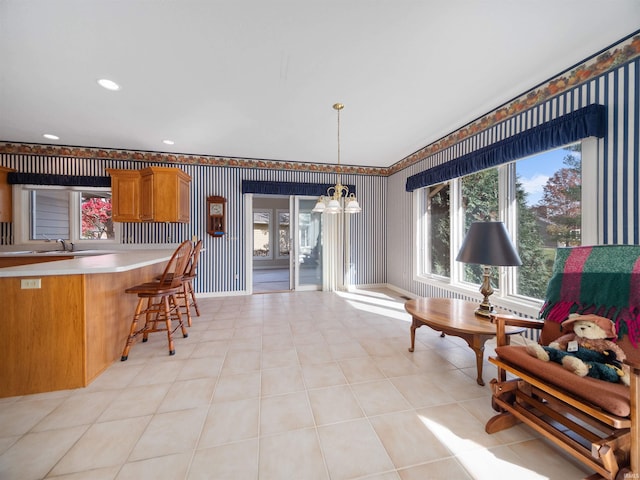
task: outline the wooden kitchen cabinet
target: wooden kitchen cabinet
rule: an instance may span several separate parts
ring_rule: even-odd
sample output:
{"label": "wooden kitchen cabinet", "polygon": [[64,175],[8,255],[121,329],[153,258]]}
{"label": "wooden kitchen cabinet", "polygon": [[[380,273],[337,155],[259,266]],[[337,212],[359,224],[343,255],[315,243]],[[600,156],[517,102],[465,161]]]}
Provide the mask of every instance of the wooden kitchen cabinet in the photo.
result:
{"label": "wooden kitchen cabinet", "polygon": [[12,187],[7,180],[8,173],[15,170],[4,167],[0,167],[0,222],[12,222]]}
{"label": "wooden kitchen cabinet", "polygon": [[187,223],[190,219],[190,187],[191,177],[179,168],[165,167],[150,167],[140,170],[126,170],[106,169],[112,178],[112,212],[113,220],[119,222],[174,222]]}
{"label": "wooden kitchen cabinet", "polygon": [[112,202],[112,219],[116,222],[141,222],[140,207],[141,200],[140,195],[141,188],[140,186],[141,176],[139,170],[107,169],[107,173],[111,176]]}
{"label": "wooden kitchen cabinet", "polygon": [[167,167],[148,167],[140,171],[141,176],[140,183],[140,211],[142,221],[187,223],[190,219],[190,187],[191,177],[180,169]]}

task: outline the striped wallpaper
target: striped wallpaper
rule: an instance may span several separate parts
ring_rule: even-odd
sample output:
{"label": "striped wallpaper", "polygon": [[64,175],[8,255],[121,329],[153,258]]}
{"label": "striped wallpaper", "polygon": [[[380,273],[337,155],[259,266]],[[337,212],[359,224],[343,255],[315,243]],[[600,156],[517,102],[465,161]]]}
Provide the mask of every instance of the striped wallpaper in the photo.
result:
{"label": "striped wallpaper", "polygon": [[[438,288],[413,281],[414,245],[415,241],[412,232],[413,214],[412,195],[404,191],[406,180],[409,176],[476,150],[592,103],[604,104],[607,108],[608,118],[608,131],[604,139],[598,141],[598,176],[597,185],[585,186],[597,194],[600,211],[598,215],[598,237],[603,244],[640,244],[640,59],[637,58],[518,114],[454,145],[430,156],[389,177],[388,196],[394,201],[389,203],[387,213],[389,225],[387,236],[387,253],[388,259],[387,282],[417,295],[434,296],[446,295],[445,286]],[[397,233],[406,232],[406,236]]]}
{"label": "striped wallpaper", "polygon": [[[122,242],[126,244],[155,244],[176,243],[194,236],[203,239],[204,251],[195,285],[196,291],[202,293],[242,292],[247,290],[246,280],[247,270],[251,265],[246,262],[246,242],[251,239],[245,230],[244,200],[241,190],[242,179],[290,182],[324,183],[333,184],[337,180],[334,173],[256,169],[185,164],[178,166],[192,177],[191,188],[191,222],[187,224],[165,223],[123,223]],[[387,177],[342,174],[343,183],[354,184],[363,210],[360,214],[351,215],[351,239],[350,252],[352,265],[349,283],[359,285],[376,285],[386,282],[385,250],[386,186]],[[15,169],[20,172],[74,175],[106,176],[105,168],[137,169],[149,166],[166,164],[131,161],[11,154],[0,154],[0,165]],[[216,238],[206,234],[206,196],[219,195],[227,198],[227,236]],[[13,232],[10,223],[0,223],[0,238],[3,244],[11,244]]]}

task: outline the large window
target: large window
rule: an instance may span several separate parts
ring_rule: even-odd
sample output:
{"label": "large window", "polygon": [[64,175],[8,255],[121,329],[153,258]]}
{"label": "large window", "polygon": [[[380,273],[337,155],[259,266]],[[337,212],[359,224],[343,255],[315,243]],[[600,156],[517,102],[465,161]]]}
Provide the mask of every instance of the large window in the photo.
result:
{"label": "large window", "polygon": [[48,187],[24,185],[17,191],[16,214],[16,243],[55,241],[59,239],[74,243],[118,242],[118,224],[112,221],[111,210],[111,192],[109,188],[92,188]]}
{"label": "large window", "polygon": [[[418,219],[417,277],[422,280],[448,283],[463,289],[479,285],[482,279],[482,266],[463,264],[455,261],[459,247],[471,223],[477,221],[504,221],[515,243],[523,263],[522,267],[493,268],[494,288],[501,289],[500,296],[528,301],[543,299],[550,276],[556,247],[582,244],[583,232],[582,160],[581,144],[577,143],[555,150],[424,188],[416,191]],[[498,282],[499,273],[503,274]]]}

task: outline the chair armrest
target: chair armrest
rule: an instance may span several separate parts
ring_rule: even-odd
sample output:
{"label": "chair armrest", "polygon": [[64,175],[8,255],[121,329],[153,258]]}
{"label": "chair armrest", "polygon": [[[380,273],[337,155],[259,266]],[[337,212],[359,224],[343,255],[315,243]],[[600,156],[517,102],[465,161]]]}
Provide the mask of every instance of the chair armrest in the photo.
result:
{"label": "chair armrest", "polygon": [[499,314],[491,314],[491,321],[497,325],[497,328],[504,328],[504,326],[514,326],[521,327],[538,329],[542,329],[544,324],[543,320],[530,319],[522,317],[518,317],[513,315]]}
{"label": "chair armrest", "polygon": [[506,326],[511,326],[535,329],[542,329],[545,321],[541,320],[529,319],[512,315],[502,314],[492,314],[490,318],[492,323],[496,324],[496,340],[497,346],[507,345]]}
{"label": "chair armrest", "polygon": [[631,369],[633,374],[638,375],[640,375],[640,362],[636,361],[633,361],[627,358],[628,359],[623,360],[623,363],[629,365]]}

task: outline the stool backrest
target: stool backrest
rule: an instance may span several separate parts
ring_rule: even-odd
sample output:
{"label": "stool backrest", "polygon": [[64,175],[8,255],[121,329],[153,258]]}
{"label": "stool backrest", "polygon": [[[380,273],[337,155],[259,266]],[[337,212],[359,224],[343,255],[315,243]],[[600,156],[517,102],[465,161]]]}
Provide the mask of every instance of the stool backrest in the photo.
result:
{"label": "stool backrest", "polygon": [[174,252],[158,282],[161,284],[168,287],[176,287],[181,285],[183,277],[184,277],[186,268],[190,258],[192,249],[192,243],[189,241],[183,241],[180,245]]}
{"label": "stool backrest", "polygon": [[202,246],[202,240],[199,240],[195,245],[192,250],[189,262],[187,266],[186,276],[191,277],[196,277],[196,271]]}

